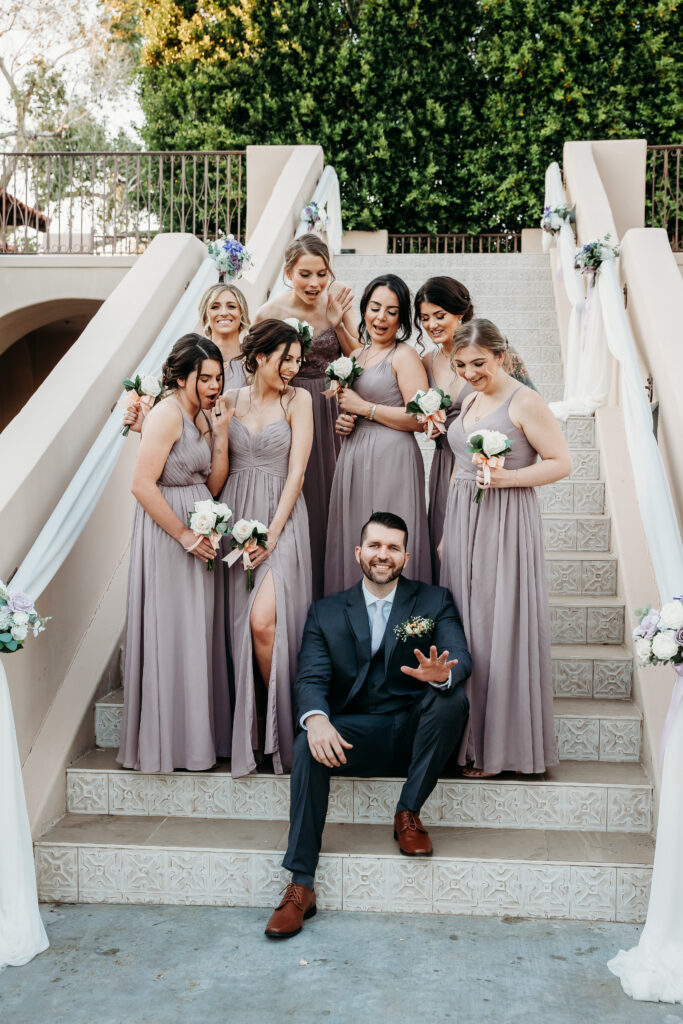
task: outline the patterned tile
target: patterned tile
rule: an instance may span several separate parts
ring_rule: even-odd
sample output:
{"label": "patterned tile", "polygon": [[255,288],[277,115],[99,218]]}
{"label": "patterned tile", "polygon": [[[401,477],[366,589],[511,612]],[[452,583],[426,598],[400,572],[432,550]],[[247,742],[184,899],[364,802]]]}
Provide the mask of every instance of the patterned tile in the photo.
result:
{"label": "patterned tile", "polygon": [[78,880],[78,850],[74,847],[50,847],[37,845],[35,849],[35,860],[38,894],[40,901],[56,901],[70,903],[77,902],[79,897]]}
{"label": "patterned tile", "polygon": [[209,878],[208,887],[212,903],[221,906],[250,906],[250,877],[252,858],[249,853],[217,852],[209,854]]}
{"label": "patterned tile", "polygon": [[108,778],[106,773],[84,772],[68,772],[66,781],[67,785],[67,810],[76,813],[82,813],[107,814],[109,809],[108,796]]}
{"label": "patterned tile", "polygon": [[519,864],[495,863],[480,863],[479,868],[479,889],[476,913],[488,916],[501,916],[508,915],[519,916],[522,912],[523,901],[522,888],[522,877],[523,867]]}
{"label": "patterned tile", "polygon": [[[168,889],[166,873],[167,855],[165,851],[130,849],[120,851],[119,895],[122,901],[129,902],[160,903],[168,901],[165,895]],[[111,883],[113,888],[116,884],[116,872],[112,872]]]}
{"label": "patterned tile", "polygon": [[158,816],[187,816],[192,814],[194,803],[194,778],[178,775],[160,776],[148,776],[147,784],[148,814]]}
{"label": "patterned tile", "polygon": [[577,535],[576,546],[578,551],[608,551],[610,546],[610,520],[598,519],[593,520],[584,518],[577,520]]}
{"label": "patterned tile", "polygon": [[601,514],[604,510],[604,483],[600,482],[589,482],[579,481],[573,484],[573,507],[575,512],[580,513],[592,513]]}
{"label": "patterned tile", "polygon": [[599,606],[586,608],[586,642],[600,644],[608,643],[619,644],[623,643],[624,635],[624,606],[616,608],[609,606]]}
{"label": "patterned tile", "polygon": [[522,787],[503,785],[488,784],[482,788],[480,799],[480,807],[481,821],[491,825],[495,825],[502,828],[507,827],[515,827],[519,824],[520,812],[520,791]]}
{"label": "patterned tile", "polygon": [[650,790],[615,786],[608,789],[607,827],[609,831],[636,832],[649,833],[652,826],[652,796]]}
{"label": "patterned tile", "polygon": [[581,591],[581,566],[580,561],[548,559],[546,563],[546,574],[549,592],[554,594],[571,595],[579,595]]}
{"label": "patterned tile", "polygon": [[377,823],[393,821],[396,805],[401,789],[401,783],[397,781],[363,780],[353,782],[354,792],[354,821],[359,822],[372,822]]}
{"label": "patterned tile", "polygon": [[598,920],[611,921],[615,920],[616,904],[616,867],[589,867],[570,866],[570,918],[577,920]]}
{"label": "patterned tile", "polygon": [[96,745],[102,749],[119,748],[122,716],[122,705],[95,705],[95,725]]}
{"label": "patterned tile", "polygon": [[600,761],[636,761],[640,760],[641,722],[628,719],[618,718],[616,719],[602,719],[600,723]]}
{"label": "patterned tile", "polygon": [[430,913],[433,909],[432,886],[432,863],[407,858],[405,863],[390,858],[383,861],[386,875],[387,893],[386,909],[396,912],[415,912]]}
{"label": "patterned tile", "polygon": [[543,519],[544,542],[546,551],[572,551],[577,549],[577,520],[568,518],[554,517]]}
{"label": "patterned tile", "polygon": [[119,849],[90,847],[82,847],[78,849],[79,902],[119,902],[123,891],[122,874],[123,851]]}
{"label": "patterned tile", "polygon": [[525,865],[522,869],[522,911],[525,917],[536,918],[567,918],[569,913],[570,867],[555,865],[540,866],[536,865]]}
{"label": "patterned tile", "polygon": [[291,877],[289,872],[281,866],[282,854],[252,854],[250,859],[249,878],[250,885],[249,900],[249,906],[274,907],[278,905],[281,893],[289,882]]}
{"label": "patterned tile", "polygon": [[278,807],[274,805],[273,780],[267,777],[250,776],[232,780],[232,807],[234,816],[240,818],[250,818],[266,820],[271,819],[275,814],[279,818],[286,817]]}
{"label": "patterned tile", "polygon": [[438,913],[472,915],[478,907],[478,882],[479,864],[470,861],[451,863],[435,861],[433,867],[433,910]]}
{"label": "patterned tile", "polygon": [[566,827],[566,792],[562,787],[538,785],[514,787],[518,790],[519,812],[519,823],[523,828],[548,829],[561,829]]}
{"label": "patterned tile", "polygon": [[632,662],[617,660],[600,660],[595,662],[594,673],[593,694],[597,698],[627,699],[631,697],[632,675]]}
{"label": "patterned tile", "polygon": [[588,559],[583,561],[581,568],[581,593],[590,596],[615,595],[617,586],[617,562],[613,560]]}
{"label": "patterned tile", "polygon": [[599,480],[600,470],[599,450],[595,449],[580,449],[574,448],[571,452],[572,465],[571,480]]}
{"label": "patterned tile", "polygon": [[640,924],[644,922],[647,915],[652,875],[651,869],[627,868],[617,868],[616,920],[619,922]]}
{"label": "patterned tile", "polygon": [[556,719],[556,733],[560,760],[598,760],[599,750],[599,727],[600,723],[598,719],[561,717]]}
{"label": "patterned tile", "polygon": [[193,789],[192,814],[199,817],[223,818],[232,816],[232,802],[231,798],[232,786],[232,778],[225,776],[212,776],[202,777],[198,776],[193,779],[194,785]]}
{"label": "patterned tile", "polygon": [[325,910],[341,910],[343,905],[342,856],[321,855],[315,878],[316,904],[319,908]]}
{"label": "patterned tile", "polygon": [[588,697],[592,696],[593,674],[593,662],[589,660],[581,660],[553,659],[552,666],[554,695],[560,697]]}
{"label": "patterned tile", "polygon": [[438,814],[431,819],[445,825],[473,827],[481,823],[481,809],[480,802],[482,787],[476,784],[449,782],[437,783],[433,796],[438,800]]}
{"label": "patterned tile", "polygon": [[570,513],[574,511],[574,483],[565,480],[543,486],[537,489],[539,503],[542,513]]}
{"label": "patterned tile", "polygon": [[595,830],[605,830],[607,826],[607,815],[608,793],[604,787],[575,786],[566,788],[565,799],[566,827],[570,829]]}
{"label": "patterned tile", "polygon": [[553,643],[586,643],[586,608],[581,606],[550,605],[551,638]]}
{"label": "patterned tile", "polygon": [[348,857],[343,860],[343,909],[348,910],[381,911],[386,903],[386,883],[383,859],[376,858],[356,857]]}
{"label": "patterned tile", "polygon": [[327,822],[350,822],[354,820],[354,783],[351,779],[336,778],[332,777],[331,781],[328,807]]}
{"label": "patterned tile", "polygon": [[567,421],[567,429],[566,434],[570,447],[593,447],[595,443],[595,422],[593,417],[570,417]]}
{"label": "patterned tile", "polygon": [[144,815],[149,814],[149,800],[151,776],[138,774],[134,775],[121,775],[114,773],[109,773],[109,813],[125,815]]}

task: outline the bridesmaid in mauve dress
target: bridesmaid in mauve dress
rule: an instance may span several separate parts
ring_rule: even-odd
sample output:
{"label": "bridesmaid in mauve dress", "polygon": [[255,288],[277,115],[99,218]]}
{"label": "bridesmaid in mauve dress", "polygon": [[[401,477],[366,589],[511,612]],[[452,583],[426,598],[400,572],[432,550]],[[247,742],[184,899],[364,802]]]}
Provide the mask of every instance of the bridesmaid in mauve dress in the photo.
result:
{"label": "bridesmaid in mauve dress", "polygon": [[[244,360],[251,384],[227,395],[228,407],[235,410],[229,433],[229,475],[223,497],[238,519],[256,519],[268,526],[268,549],[258,548],[250,557],[254,569],[254,590],[246,591],[246,576],[241,557],[228,572],[230,646],[234,662],[235,700],[231,761],[231,773],[234,778],[256,771],[259,748],[271,755],[275,773],[290,770],[294,738],[291,685],[296,674],[298,650],[311,598],[311,561],[307,511],[301,488],[314,434],[310,395],[290,385],[301,364],[302,343],[295,328],[272,318],[253,326],[244,342]],[[264,743],[259,742],[255,694],[254,662],[268,691]]]}
{"label": "bridesmaid in mauve dress", "polygon": [[214,582],[204,563],[215,554],[208,539],[198,541],[186,522],[197,500],[208,500],[222,488],[227,472],[227,410],[222,397],[222,358],[216,347],[200,335],[190,334],[178,340],[163,368],[163,383],[168,396],[150,412],[143,425],[132,488],[136,500],[131,541],[125,650],[123,725],[118,760],[124,767],[149,772],[170,772],[175,769],[205,770],[230,751],[230,723],[225,644],[221,651],[213,650]]}
{"label": "bridesmaid in mauve dress", "polygon": [[333,279],[328,248],[319,235],[308,233],[292,241],[285,252],[285,275],[291,283],[291,291],[279,295],[257,311],[255,322],[271,316],[283,319],[291,317],[310,323],[314,334],[312,346],[306,354],[295,385],[311,395],[314,421],[314,440],[303,487],[309,518],[313,580],[313,599],[323,597],[324,564],[330,491],[340,444],[335,428],[338,411],[336,400],[324,397],[327,381],[324,374],[328,364],[343,354],[348,355],[358,346],[357,332],[353,319],[351,290]]}
{"label": "bridesmaid in mauve dress", "polygon": [[427,375],[415,350],[405,343],[411,332],[410,294],[406,285],[399,277],[389,274],[374,279],[366,288],[360,304],[361,318],[360,331],[364,344],[353,353],[364,370],[352,387],[339,391],[340,415],[338,429],[345,437],[335,471],[330,502],[328,537],[325,571],[325,595],[343,591],[361,579],[361,572],[353,551],[360,542],[361,527],[374,511],[390,511],[402,517],[408,526],[408,549],[410,557],[403,574],[430,584],[431,572],[424,481],[424,464],[414,432],[422,429],[415,418],[405,413],[405,406],[418,390],[427,388]]}
{"label": "bridesmaid in mauve dress", "polygon": [[[540,395],[515,380],[502,368],[508,344],[491,321],[474,319],[458,331],[454,345],[454,364],[476,392],[465,400],[461,414],[449,427],[448,440],[455,457],[455,468],[447,502],[442,551],[441,585],[450,589],[463,622],[474,668],[467,685],[471,713],[459,755],[466,776],[485,777],[508,771],[535,775],[558,761],[554,727],[549,605],[547,597],[541,516],[534,488],[566,477],[571,469],[570,453],[558,424]],[[478,488],[484,485],[483,470],[473,465],[466,439],[478,429],[497,431],[513,441],[504,466],[490,470],[491,480],[478,504],[473,501]]]}

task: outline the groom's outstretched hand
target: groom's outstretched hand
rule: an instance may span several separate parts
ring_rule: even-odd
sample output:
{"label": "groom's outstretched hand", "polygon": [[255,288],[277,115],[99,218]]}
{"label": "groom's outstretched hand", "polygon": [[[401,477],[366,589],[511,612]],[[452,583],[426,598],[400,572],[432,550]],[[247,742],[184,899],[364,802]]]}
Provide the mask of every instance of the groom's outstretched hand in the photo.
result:
{"label": "groom's outstretched hand", "polygon": [[331,768],[346,764],[344,749],[352,749],[352,744],[348,743],[334,727],[327,717],[322,714],[315,714],[306,718],[305,724],[307,728],[309,747],[313,756],[318,762]]}
{"label": "groom's outstretched hand", "polygon": [[419,649],[413,649],[418,662],[418,668],[406,666],[401,667],[402,672],[422,682],[428,683],[432,682],[443,683],[449,679],[451,669],[458,663],[456,659],[448,660],[448,650],[437,656],[437,649],[433,644],[430,648],[430,657],[426,658]]}

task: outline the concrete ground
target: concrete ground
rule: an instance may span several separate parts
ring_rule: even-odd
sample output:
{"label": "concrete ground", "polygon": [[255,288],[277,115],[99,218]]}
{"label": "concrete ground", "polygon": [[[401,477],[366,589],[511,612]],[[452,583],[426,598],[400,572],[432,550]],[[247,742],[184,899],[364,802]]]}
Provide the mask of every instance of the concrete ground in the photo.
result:
{"label": "concrete ground", "polygon": [[683,1019],[683,1006],[637,1003],[626,997],[605,963],[620,948],[629,948],[638,940],[639,928],[627,925],[432,916],[320,912],[295,939],[277,942],[264,938],[266,910],[168,906],[47,905],[42,908],[52,947],[25,967],[6,969],[0,976],[0,1021],[4,1024],[270,1024],[293,1019],[301,1024],[373,1022],[456,1022],[460,1024],[575,1024],[676,1024]]}

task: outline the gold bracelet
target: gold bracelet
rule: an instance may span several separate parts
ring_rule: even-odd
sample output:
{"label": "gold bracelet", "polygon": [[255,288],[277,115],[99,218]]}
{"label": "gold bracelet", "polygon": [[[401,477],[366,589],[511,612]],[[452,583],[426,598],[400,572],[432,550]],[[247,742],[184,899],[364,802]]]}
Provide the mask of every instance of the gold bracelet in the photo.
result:
{"label": "gold bracelet", "polygon": [[377,406],[376,404],[373,404],[367,417],[368,421],[372,421],[374,418]]}

